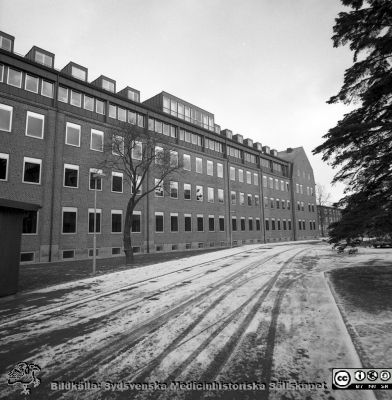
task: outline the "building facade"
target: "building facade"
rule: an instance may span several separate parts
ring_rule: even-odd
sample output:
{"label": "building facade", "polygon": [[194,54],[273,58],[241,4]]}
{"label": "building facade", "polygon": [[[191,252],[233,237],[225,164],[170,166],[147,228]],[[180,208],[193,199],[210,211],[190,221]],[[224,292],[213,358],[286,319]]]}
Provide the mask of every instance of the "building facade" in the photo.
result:
{"label": "building facade", "polygon": [[317,209],[319,225],[319,229],[320,235],[324,237],[329,235],[328,234],[329,227],[332,223],[337,222],[341,219],[341,211],[339,208],[330,206],[322,205],[317,205]]}
{"label": "building facade", "polygon": [[[132,241],[135,252],[175,251],[188,249],[316,238],[319,234],[315,201],[315,182],[312,168],[302,147],[278,152],[217,125],[213,114],[165,92],[141,102],[139,91],[129,86],[117,91],[115,80],[102,75],[89,83],[87,68],[70,61],[61,71],[54,67],[55,54],[35,46],[24,56],[14,53],[14,37],[0,31],[0,198],[37,204],[42,208],[37,212],[30,212],[24,217],[21,256],[21,262],[44,262],[80,259],[92,256],[94,224],[94,194],[97,199],[96,225],[98,257],[121,256],[123,223],[130,189],[120,171],[105,171],[105,176],[96,180],[92,178],[104,160],[104,140],[119,134],[128,125],[171,142],[185,170],[169,183],[170,189],[168,193],[158,189],[144,198],[137,206],[132,229]],[[153,186],[154,175],[143,183],[142,191]]]}

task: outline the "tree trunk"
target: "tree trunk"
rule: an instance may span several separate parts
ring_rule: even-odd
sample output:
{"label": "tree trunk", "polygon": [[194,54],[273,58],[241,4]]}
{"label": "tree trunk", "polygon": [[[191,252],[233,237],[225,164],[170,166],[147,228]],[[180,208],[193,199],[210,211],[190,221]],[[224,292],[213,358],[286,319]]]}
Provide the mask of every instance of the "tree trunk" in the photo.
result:
{"label": "tree trunk", "polygon": [[131,231],[133,216],[133,205],[131,201],[129,201],[125,217],[123,236],[123,242],[125,255],[126,261],[125,259],[126,265],[132,265],[134,261],[134,257],[131,238]]}

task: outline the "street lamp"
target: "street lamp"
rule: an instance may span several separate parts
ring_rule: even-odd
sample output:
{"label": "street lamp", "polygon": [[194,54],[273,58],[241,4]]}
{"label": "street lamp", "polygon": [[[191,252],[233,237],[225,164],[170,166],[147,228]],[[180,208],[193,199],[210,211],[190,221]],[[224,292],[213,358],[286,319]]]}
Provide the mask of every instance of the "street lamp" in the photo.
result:
{"label": "street lamp", "polygon": [[94,171],[91,176],[94,181],[94,214],[93,235],[93,275],[97,274],[96,273],[96,216],[97,204],[96,206],[97,200],[97,183],[98,179],[103,177],[106,175],[104,174],[98,170]]}

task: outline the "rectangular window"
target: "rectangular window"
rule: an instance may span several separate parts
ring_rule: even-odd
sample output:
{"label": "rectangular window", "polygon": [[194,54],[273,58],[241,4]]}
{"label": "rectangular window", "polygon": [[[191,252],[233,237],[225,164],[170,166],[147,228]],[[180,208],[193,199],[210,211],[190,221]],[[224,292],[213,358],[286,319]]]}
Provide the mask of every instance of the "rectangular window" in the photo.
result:
{"label": "rectangular window", "polygon": [[223,216],[219,216],[219,229],[222,233],[225,229],[225,220]]}
{"label": "rectangular window", "polygon": [[139,114],[137,114],[137,125],[140,127],[144,127],[144,116]]}
{"label": "rectangular window", "polygon": [[96,99],[95,106],[96,104],[96,113],[104,115],[105,113],[105,105],[104,101],[103,101]]}
{"label": "rectangular window", "polygon": [[237,231],[237,219],[236,217],[232,217],[232,231]]}
{"label": "rectangular window", "polygon": [[218,193],[218,203],[224,203],[224,190],[222,189],[217,189]]}
{"label": "rectangular window", "polygon": [[274,230],[275,230],[275,220],[273,217],[271,220],[271,229]]}
{"label": "rectangular window", "polygon": [[69,207],[63,207],[62,210],[62,233],[67,234],[72,234],[77,232],[77,208]]}
{"label": "rectangular window", "polygon": [[272,189],[274,188],[274,185],[273,178],[270,177],[269,180],[269,188]]}
{"label": "rectangular window", "polygon": [[[109,117],[115,119],[117,119],[117,106],[113,105],[114,104],[109,104]],[[135,116],[136,118],[136,113]]]}
{"label": "rectangular window", "polygon": [[22,72],[20,71],[15,70],[11,68],[8,68],[7,84],[8,84],[15,87],[21,88],[22,80]]}
{"label": "rectangular window", "polygon": [[259,195],[255,195],[254,198],[255,196],[255,206],[259,206],[260,204],[260,202]]}
{"label": "rectangular window", "polygon": [[81,107],[81,101],[82,97],[81,93],[71,90],[70,104],[77,107]]}
{"label": "rectangular window", "polygon": [[249,231],[253,231],[253,219],[251,218],[248,219]]}
{"label": "rectangular window", "polygon": [[184,183],[184,199],[186,200],[190,200],[191,198],[191,184]]}
{"label": "rectangular window", "polygon": [[174,168],[178,166],[178,152],[170,150],[170,167]]}
{"label": "rectangular window", "polygon": [[95,233],[101,233],[101,209],[96,209],[96,210],[88,208],[88,218],[89,224],[88,222],[89,228],[88,233],[94,233],[94,214],[95,216]]}
{"label": "rectangular window", "polygon": [[187,154],[184,154],[183,157],[183,168],[186,170],[191,171],[191,156]]}
{"label": "rectangular window", "polygon": [[210,203],[214,203],[214,188],[210,187],[208,187],[208,202]]}
{"label": "rectangular window", "polygon": [[285,200],[282,200],[282,209],[285,209],[286,207],[286,205]]}
{"label": "rectangular window", "polygon": [[123,191],[123,173],[121,172],[114,172],[113,170],[112,175],[111,192],[122,193]]}
{"label": "rectangular window", "polygon": [[213,215],[209,215],[209,230],[210,232],[214,232],[215,230],[215,219]]}
{"label": "rectangular window", "polygon": [[141,211],[134,211],[133,214],[132,219],[131,232],[134,233],[140,233],[141,231]]}
{"label": "rectangular window", "polygon": [[197,231],[199,232],[203,232],[204,230],[204,219],[203,215],[197,215]]}
{"label": "rectangular window", "polygon": [[260,231],[261,228],[260,223],[260,219],[258,218],[256,218],[256,230],[259,231]]}
{"label": "rectangular window", "polygon": [[126,122],[127,118],[127,111],[125,109],[118,107],[118,120],[125,122]]}
{"label": "rectangular window", "polygon": [[74,259],[75,255],[75,250],[63,250],[62,253],[62,259]]}
{"label": "rectangular window", "polygon": [[193,231],[192,230],[191,214],[184,214],[184,231],[189,232]]}
{"label": "rectangular window", "polygon": [[178,182],[172,181],[170,181],[170,197],[173,198],[177,199],[178,197]]}
{"label": "rectangular window", "polygon": [[0,48],[5,49],[3,50],[11,51],[12,49],[12,41],[10,39],[3,36],[0,36]]}
{"label": "rectangular window", "polygon": [[247,184],[251,184],[252,182],[252,176],[250,171],[246,171],[246,174]]}
{"label": "rectangular window", "polygon": [[71,66],[71,75],[76,78],[81,80],[86,81],[87,75],[86,71],[82,69],[75,66]]}
{"label": "rectangular window", "polygon": [[276,208],[279,209],[280,209],[280,200],[278,199],[276,199]]}
{"label": "rectangular window", "polygon": [[231,203],[232,205],[236,205],[236,193],[235,191],[231,191]]}
{"label": "rectangular window", "polygon": [[219,163],[217,163],[217,177],[219,178],[223,178],[223,164]]}
{"label": "rectangular window", "polygon": [[70,187],[77,188],[78,186],[79,167],[78,165],[64,164],[64,184],[63,182],[64,187]]}
{"label": "rectangular window", "polygon": [[279,218],[277,221],[277,229],[280,230],[281,230],[281,222]]}
{"label": "rectangular window", "polygon": [[114,83],[105,79],[102,79],[102,88],[113,93],[115,92],[115,87]]}
{"label": "rectangular window", "polygon": [[268,206],[268,197],[264,197],[264,207],[267,208]]}
{"label": "rectangular window", "polygon": [[244,181],[243,178],[244,180],[243,171],[242,169],[238,169],[238,178],[239,182],[243,182]]}
{"label": "rectangular window", "polygon": [[39,87],[39,78],[31,76],[32,75],[26,74],[25,77],[25,90],[35,93],[38,93]]}
{"label": "rectangular window", "polygon": [[1,104],[0,105],[0,130],[10,132],[12,127],[12,125],[13,107],[7,105]]}
{"label": "rectangular window", "polygon": [[91,130],[91,136],[90,149],[95,151],[99,151],[102,152],[103,150],[104,132],[98,130],[92,129]]}
{"label": "rectangular window", "polygon": [[53,57],[36,50],[35,52],[34,59],[35,61],[51,68],[53,67]]}
{"label": "rectangular window", "polygon": [[22,232],[24,234],[30,234],[28,235],[37,234],[38,232],[38,212],[36,211],[28,211],[24,213],[23,222],[22,227],[23,225]]}
{"label": "rectangular window", "polygon": [[258,186],[258,173],[253,173],[253,177],[254,181],[253,182],[255,186]]}
{"label": "rectangular window", "polygon": [[136,113],[132,111],[128,111],[128,123],[133,124],[131,125],[136,125],[137,123],[137,115]]}
{"label": "rectangular window", "polygon": [[111,232],[114,233],[121,233],[122,231],[122,210],[111,210],[111,226],[112,224]]}
{"label": "rectangular window", "polygon": [[33,262],[35,258],[35,253],[33,252],[24,252],[20,254],[20,261],[21,263],[26,262]]}
{"label": "rectangular window", "polygon": [[84,95],[84,109],[91,111],[94,111],[94,98],[86,95]]}
{"label": "rectangular window", "polygon": [[202,171],[202,159],[197,157],[196,158],[196,173],[200,173],[201,175]]}
{"label": "rectangular window", "polygon": [[240,220],[241,226],[241,231],[245,231],[245,218],[243,217],[241,217],[241,222]]}
{"label": "rectangular window", "polygon": [[273,208],[274,208],[274,198],[270,198],[270,207]]}
{"label": "rectangular window", "polygon": [[164,197],[164,192],[163,181],[159,179],[155,178],[155,185],[154,183],[155,189],[155,197]]}
{"label": "rectangular window", "polygon": [[292,224],[291,220],[288,220],[288,229],[291,230],[292,228]]}
{"label": "rectangular window", "polygon": [[236,181],[235,180],[235,169],[234,167],[230,167],[230,180]]}
{"label": "rectangular window", "polygon": [[283,230],[287,230],[287,224],[286,220],[283,220]]}
{"label": "rectangular window", "polygon": [[265,219],[265,230],[268,231],[270,230],[269,221],[269,219]]}
{"label": "rectangular window", "polygon": [[24,157],[23,168],[23,182],[25,183],[36,184],[40,184],[41,180],[41,172],[42,160],[40,159],[31,158],[27,157]]}
{"label": "rectangular window", "polygon": [[239,203],[240,205],[244,205],[245,204],[245,200],[244,193],[240,192],[239,195]]}
{"label": "rectangular window", "polygon": [[268,184],[267,181],[267,177],[265,176],[262,177],[263,183],[263,187],[267,188]]}
{"label": "rectangular window", "polygon": [[125,147],[124,140],[123,136],[119,135],[113,135],[112,138],[112,154],[115,155],[120,156],[124,156],[125,152]]}
{"label": "rectangular window", "polygon": [[68,103],[68,88],[63,87],[59,86],[58,89],[58,100],[61,102]]}
{"label": "rectangular window", "polygon": [[26,128],[25,132],[26,136],[28,136],[36,138],[43,139],[44,133],[44,126],[45,116],[43,115],[28,111],[27,110],[26,124]]}
{"label": "rectangular window", "polygon": [[252,196],[253,195],[249,194],[247,196],[247,202],[248,206],[252,206]]}
{"label": "rectangular window", "polygon": [[8,179],[8,170],[9,158],[9,154],[4,153],[0,153],[0,180],[3,181],[7,181]]}
{"label": "rectangular window", "polygon": [[207,175],[213,176],[213,161],[207,160]]}
{"label": "rectangular window", "polygon": [[89,173],[89,189],[92,190],[96,190],[101,191],[102,189],[102,175],[102,169],[100,169],[90,168]]}
{"label": "rectangular window", "polygon": [[284,181],[281,180],[280,183],[280,187],[281,191],[284,191],[285,189]]}
{"label": "rectangular window", "polygon": [[203,186],[196,186],[196,200],[199,201],[203,201]]}
{"label": "rectangular window", "polygon": [[176,213],[172,213],[170,214],[171,224],[171,232],[178,232],[178,214]]}
{"label": "rectangular window", "polygon": [[288,199],[287,201],[287,209],[290,210],[291,208],[291,203]]}
{"label": "rectangular window", "polygon": [[41,90],[41,95],[42,95],[46,97],[53,98],[54,96],[54,84],[50,82],[43,80],[42,79]]}
{"label": "rectangular window", "polygon": [[134,141],[132,145],[132,158],[136,160],[142,160],[143,152],[143,148],[142,143],[138,141]]}

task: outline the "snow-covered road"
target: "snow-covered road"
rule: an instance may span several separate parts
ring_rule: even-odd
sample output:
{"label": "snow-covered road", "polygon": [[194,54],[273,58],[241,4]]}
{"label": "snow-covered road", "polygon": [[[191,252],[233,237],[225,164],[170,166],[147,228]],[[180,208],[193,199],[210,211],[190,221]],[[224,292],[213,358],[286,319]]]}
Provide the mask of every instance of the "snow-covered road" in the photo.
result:
{"label": "snow-covered road", "polygon": [[[6,375],[18,362],[34,363],[40,367],[41,384],[32,390],[30,399],[101,399],[202,398],[235,398],[280,399],[285,391],[261,387],[265,382],[291,380],[321,384],[319,389],[289,391],[290,398],[333,399],[364,399],[368,396],[360,393],[352,397],[344,393],[331,393],[331,367],[360,367],[359,362],[323,276],[317,265],[320,251],[319,246],[308,244],[274,246],[252,245],[110,274],[56,286],[26,294],[16,300],[0,302],[0,371],[1,375],[0,398],[20,398],[20,385],[8,386]],[[187,390],[178,390],[181,384],[218,381],[227,385],[253,384],[240,394],[212,386],[207,392],[188,385]],[[134,384],[150,382],[149,390],[142,390]]]}

